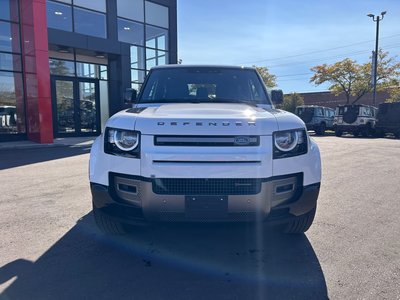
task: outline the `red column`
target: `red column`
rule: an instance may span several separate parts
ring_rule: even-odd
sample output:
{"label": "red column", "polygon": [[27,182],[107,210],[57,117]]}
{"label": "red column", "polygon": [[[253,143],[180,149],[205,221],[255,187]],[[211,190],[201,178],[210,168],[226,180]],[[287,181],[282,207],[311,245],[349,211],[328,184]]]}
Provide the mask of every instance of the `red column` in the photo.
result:
{"label": "red column", "polygon": [[46,19],[46,0],[24,0],[20,1],[21,31],[21,37],[24,71],[25,90],[27,125],[27,129],[28,139],[40,143],[53,143],[52,111],[52,107],[50,85],[50,77],[48,51],[47,22]]}

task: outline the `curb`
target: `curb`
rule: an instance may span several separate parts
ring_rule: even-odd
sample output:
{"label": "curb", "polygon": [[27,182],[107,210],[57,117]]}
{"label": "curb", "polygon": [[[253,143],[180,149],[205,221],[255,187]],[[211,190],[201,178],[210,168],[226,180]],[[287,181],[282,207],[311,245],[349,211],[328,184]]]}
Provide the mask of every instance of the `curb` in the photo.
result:
{"label": "curb", "polygon": [[5,150],[16,150],[33,149],[48,148],[69,147],[73,148],[90,147],[92,146],[93,141],[89,142],[86,142],[74,144],[62,143],[42,144],[31,143],[27,144],[13,144],[5,145],[0,143],[0,151]]}

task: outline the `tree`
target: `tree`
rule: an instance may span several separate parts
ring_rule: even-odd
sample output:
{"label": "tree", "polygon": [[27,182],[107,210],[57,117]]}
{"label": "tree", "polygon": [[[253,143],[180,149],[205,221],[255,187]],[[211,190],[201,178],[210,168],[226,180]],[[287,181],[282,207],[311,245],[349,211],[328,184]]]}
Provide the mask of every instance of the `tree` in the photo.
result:
{"label": "tree", "polygon": [[253,65],[253,66],[257,71],[261,77],[264,82],[266,86],[271,88],[276,86],[276,76],[270,73],[267,67],[260,67]]}
{"label": "tree", "polygon": [[[315,73],[309,80],[317,85],[327,82],[330,83],[329,90],[337,95],[344,93],[346,97],[346,103],[349,104],[351,95],[356,98],[352,103],[354,104],[366,94],[372,91],[373,87],[371,83],[371,76],[372,64],[369,62],[365,64],[359,64],[355,61],[347,58],[343,60],[330,65],[326,64],[316,66],[310,69]],[[378,53],[377,82],[377,90],[386,90],[390,84],[400,76],[400,63],[397,63],[395,57],[388,57],[388,52],[385,52],[380,49]]]}
{"label": "tree", "polygon": [[300,94],[296,93],[292,93],[284,96],[284,100],[281,106],[280,107],[281,109],[294,113],[297,106],[305,105],[304,104],[304,100],[302,96]]}
{"label": "tree", "polygon": [[400,86],[398,82],[397,85],[391,88],[389,91],[390,97],[384,102],[400,102]]}

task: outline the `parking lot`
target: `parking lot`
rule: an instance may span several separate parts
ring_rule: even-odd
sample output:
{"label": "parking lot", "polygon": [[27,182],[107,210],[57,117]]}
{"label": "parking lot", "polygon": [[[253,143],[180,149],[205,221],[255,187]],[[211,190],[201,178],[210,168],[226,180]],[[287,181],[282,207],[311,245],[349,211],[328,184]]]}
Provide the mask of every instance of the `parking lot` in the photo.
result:
{"label": "parking lot", "polygon": [[138,299],[327,299],[400,299],[400,140],[388,138],[377,139],[325,136],[315,138],[321,149],[323,168],[323,178],[316,218],[312,227],[305,235],[289,236],[278,234],[255,225],[228,226],[224,225],[174,225],[136,228],[128,237],[107,237],[98,231],[92,218],[89,185],[87,177],[89,147],[61,147],[14,150],[0,150],[0,174],[1,178],[0,213],[0,299],[79,299],[83,298]]}

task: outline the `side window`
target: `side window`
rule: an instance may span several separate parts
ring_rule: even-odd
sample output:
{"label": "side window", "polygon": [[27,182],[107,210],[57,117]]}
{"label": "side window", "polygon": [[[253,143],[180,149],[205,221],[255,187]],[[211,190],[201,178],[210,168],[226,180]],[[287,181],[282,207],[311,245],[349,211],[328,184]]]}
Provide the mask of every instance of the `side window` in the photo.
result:
{"label": "side window", "polygon": [[251,98],[251,100],[261,100],[260,92],[257,87],[260,86],[254,84],[253,80],[250,79],[248,83],[250,88]]}
{"label": "side window", "polygon": [[323,109],[321,108],[316,108],[316,115],[319,116],[324,116],[323,113]]}

